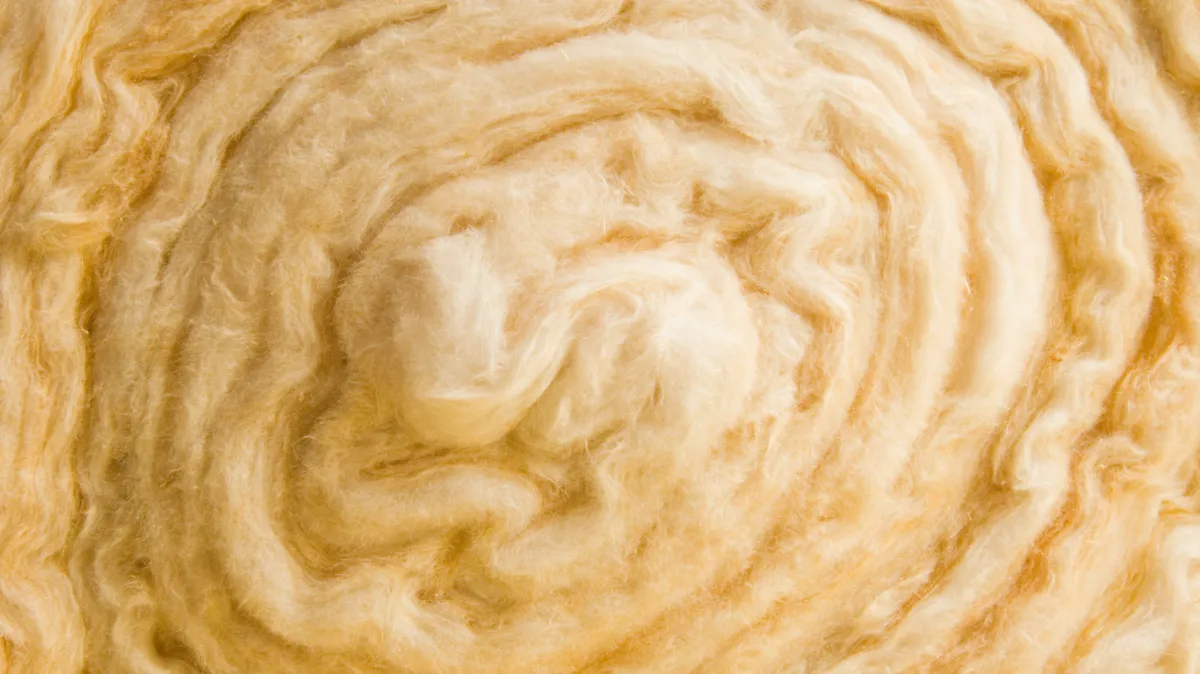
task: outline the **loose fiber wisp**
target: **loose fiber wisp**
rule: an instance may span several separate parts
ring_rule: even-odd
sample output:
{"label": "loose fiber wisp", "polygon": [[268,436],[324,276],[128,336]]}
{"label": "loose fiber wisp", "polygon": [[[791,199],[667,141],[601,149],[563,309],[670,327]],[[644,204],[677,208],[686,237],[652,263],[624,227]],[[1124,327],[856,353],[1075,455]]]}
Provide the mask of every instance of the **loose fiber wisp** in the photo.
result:
{"label": "loose fiber wisp", "polygon": [[0,673],[359,673],[1186,673],[1200,670],[1200,5],[1195,0],[0,0]]}

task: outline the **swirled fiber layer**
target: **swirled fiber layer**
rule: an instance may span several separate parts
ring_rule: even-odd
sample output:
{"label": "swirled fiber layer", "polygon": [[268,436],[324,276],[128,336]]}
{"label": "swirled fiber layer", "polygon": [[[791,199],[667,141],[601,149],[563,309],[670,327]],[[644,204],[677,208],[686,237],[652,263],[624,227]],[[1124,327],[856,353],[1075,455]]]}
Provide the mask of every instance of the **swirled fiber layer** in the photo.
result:
{"label": "swirled fiber layer", "polygon": [[0,4],[0,673],[182,673],[951,672],[1200,672],[1200,4],[1189,0],[9,0]]}

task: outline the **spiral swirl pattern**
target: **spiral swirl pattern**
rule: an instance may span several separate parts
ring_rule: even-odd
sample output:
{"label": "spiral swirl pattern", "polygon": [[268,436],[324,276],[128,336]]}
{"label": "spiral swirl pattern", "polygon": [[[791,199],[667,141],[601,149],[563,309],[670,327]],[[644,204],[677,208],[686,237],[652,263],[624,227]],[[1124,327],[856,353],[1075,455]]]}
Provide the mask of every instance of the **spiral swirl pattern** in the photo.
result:
{"label": "spiral swirl pattern", "polygon": [[0,671],[25,672],[1082,672],[1200,672],[1200,6],[1192,0],[381,0],[15,1],[0,8],[0,129],[0,432]]}

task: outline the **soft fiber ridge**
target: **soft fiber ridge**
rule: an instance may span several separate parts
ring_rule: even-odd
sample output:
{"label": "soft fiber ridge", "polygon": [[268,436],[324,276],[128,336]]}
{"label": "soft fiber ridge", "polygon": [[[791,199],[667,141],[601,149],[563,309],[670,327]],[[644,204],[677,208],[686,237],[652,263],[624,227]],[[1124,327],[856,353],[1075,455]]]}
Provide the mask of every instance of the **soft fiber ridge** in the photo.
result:
{"label": "soft fiber ridge", "polygon": [[183,673],[948,672],[1200,672],[1200,3],[1187,0],[6,0],[0,1],[0,673]]}

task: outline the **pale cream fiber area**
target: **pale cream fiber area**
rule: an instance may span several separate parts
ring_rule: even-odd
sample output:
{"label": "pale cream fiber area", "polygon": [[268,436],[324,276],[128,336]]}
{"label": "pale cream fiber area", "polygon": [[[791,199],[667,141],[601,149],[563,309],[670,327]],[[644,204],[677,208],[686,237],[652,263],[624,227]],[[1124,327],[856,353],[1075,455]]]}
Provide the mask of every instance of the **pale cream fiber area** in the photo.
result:
{"label": "pale cream fiber area", "polygon": [[1200,7],[1197,0],[294,0],[0,0],[0,673],[365,673],[1123,673],[1200,672]]}

